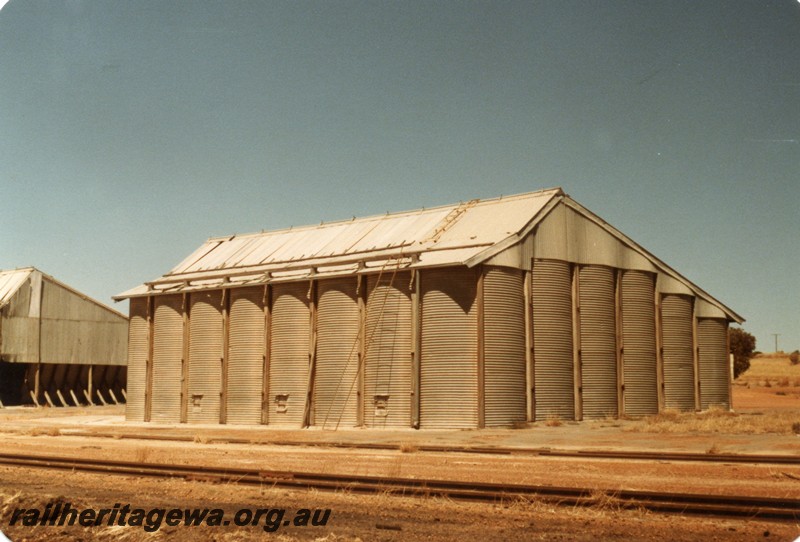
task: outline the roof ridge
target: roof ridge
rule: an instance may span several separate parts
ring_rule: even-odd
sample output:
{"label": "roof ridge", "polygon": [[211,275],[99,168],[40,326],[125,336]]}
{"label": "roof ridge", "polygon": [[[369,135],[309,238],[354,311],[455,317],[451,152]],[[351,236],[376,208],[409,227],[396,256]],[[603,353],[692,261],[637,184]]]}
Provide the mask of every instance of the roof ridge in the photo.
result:
{"label": "roof ridge", "polygon": [[[457,208],[466,204],[462,202],[392,212],[388,211],[383,214],[376,214],[359,217],[354,216],[349,219],[341,219],[328,222],[322,221],[318,224],[307,224],[285,228],[262,230],[258,232],[237,233],[225,235],[214,236],[207,238],[206,242],[228,241],[235,238],[256,237],[261,235],[286,233],[292,231],[300,231],[325,227],[331,227],[354,222],[365,222],[373,220],[380,220],[386,218],[425,212],[434,212],[449,208]],[[551,187],[549,188],[509,195],[502,195],[485,199],[477,198],[467,201],[475,206],[505,200],[519,199],[549,192],[557,192],[563,194],[562,187]]]}

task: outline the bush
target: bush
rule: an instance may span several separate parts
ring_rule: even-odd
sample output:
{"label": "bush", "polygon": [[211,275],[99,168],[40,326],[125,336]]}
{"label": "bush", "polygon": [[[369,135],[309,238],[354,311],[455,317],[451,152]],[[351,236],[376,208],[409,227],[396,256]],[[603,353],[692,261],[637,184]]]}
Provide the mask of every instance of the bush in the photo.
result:
{"label": "bush", "polygon": [[800,361],[800,351],[798,350],[794,350],[789,356],[790,361],[792,365],[797,365]]}
{"label": "bush", "polygon": [[734,356],[734,379],[749,369],[751,359],[756,345],[756,341],[754,336],[740,328],[730,328],[730,344],[731,352]]}

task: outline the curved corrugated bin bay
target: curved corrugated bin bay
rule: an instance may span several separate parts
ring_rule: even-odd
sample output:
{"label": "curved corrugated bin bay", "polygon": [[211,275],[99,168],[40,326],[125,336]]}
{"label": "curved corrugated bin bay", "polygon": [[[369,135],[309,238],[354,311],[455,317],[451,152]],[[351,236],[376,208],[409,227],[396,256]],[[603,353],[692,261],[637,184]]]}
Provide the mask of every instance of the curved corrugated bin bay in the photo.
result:
{"label": "curved corrugated bin bay", "polygon": [[152,381],[151,422],[177,423],[181,421],[182,371],[183,337],[182,295],[155,296],[154,303]]}
{"label": "curved corrugated bin bay", "polygon": [[259,424],[262,420],[262,393],[264,377],[265,337],[264,287],[231,288],[230,295],[226,407],[226,422],[230,424]]}
{"label": "curved corrugated bin bay", "polygon": [[360,316],[357,295],[357,277],[347,277],[338,279],[322,280],[318,284],[316,362],[315,373],[313,410],[314,414],[313,425],[326,428],[353,427],[357,425],[359,341]]}
{"label": "curved corrugated bin bay", "polygon": [[618,415],[616,334],[615,281],[615,271],[611,268],[596,266],[582,266],[579,271],[581,360],[583,418],[592,419]]}
{"label": "curved corrugated bin bay", "polygon": [[708,409],[712,407],[730,408],[729,385],[729,362],[727,336],[727,321],[723,319],[699,318],[697,325],[699,356],[700,389],[701,409]]}
{"label": "curved corrugated bin bay", "polygon": [[127,396],[126,407],[126,419],[130,421],[145,421],[145,405],[147,360],[149,347],[148,338],[147,306],[148,298],[131,298],[130,303],[130,313],[128,359],[128,372],[129,378],[126,392]]}
{"label": "curved corrugated bin bay", "polygon": [[695,410],[693,340],[693,298],[689,296],[676,294],[665,294],[662,299],[662,335],[665,408],[686,411]]}
{"label": "curved corrugated bin bay", "polygon": [[192,293],[190,297],[189,328],[188,398],[187,411],[187,423],[219,423],[222,381],[223,336],[222,301],[222,289]]}
{"label": "curved corrugated bin bay", "polygon": [[621,303],[623,346],[624,409],[626,415],[641,415],[656,414],[658,410],[656,331],[655,316],[655,278],[653,274],[641,271],[623,271],[621,282]]}
{"label": "curved corrugated bin bay", "polygon": [[571,266],[568,262],[552,260],[536,260],[533,265],[531,277],[531,296],[533,335],[533,358],[535,414],[535,420],[554,418],[570,420],[575,418],[574,405],[574,369]]}
{"label": "curved corrugated bin bay", "polygon": [[365,427],[409,427],[411,423],[411,363],[412,341],[412,312],[410,288],[410,273],[393,273],[367,276],[366,333],[363,413]]}
{"label": "curved corrugated bin bay", "polygon": [[477,340],[477,313],[476,306],[477,276],[474,270],[458,268],[422,270],[421,279],[422,300],[421,323],[420,399],[420,425],[424,428],[476,428],[478,423]]}
{"label": "curved corrugated bin bay", "polygon": [[485,425],[489,427],[494,426],[506,426],[526,421],[526,380],[524,275],[520,270],[498,267],[488,267],[483,280],[484,318],[484,351]]}
{"label": "curved corrugated bin bay", "polygon": [[309,283],[299,283],[277,284],[273,287],[270,349],[268,421],[270,425],[298,427],[303,426],[308,387],[309,367],[310,317],[308,297]]}

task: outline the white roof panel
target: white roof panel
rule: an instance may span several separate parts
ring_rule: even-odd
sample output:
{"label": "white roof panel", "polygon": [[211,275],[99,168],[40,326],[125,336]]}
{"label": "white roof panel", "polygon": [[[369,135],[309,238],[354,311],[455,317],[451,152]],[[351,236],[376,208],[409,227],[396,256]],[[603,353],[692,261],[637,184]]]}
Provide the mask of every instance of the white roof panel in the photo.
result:
{"label": "white roof panel", "polygon": [[454,248],[477,244],[494,244],[521,231],[537,214],[552,197],[552,193],[539,193],[531,195],[516,196],[476,203],[474,206],[467,206],[465,211],[441,234],[436,243],[436,248]]}
{"label": "white roof panel", "polygon": [[28,278],[34,270],[33,268],[25,268],[21,269],[4,271],[0,271],[0,306],[4,305],[12,299],[14,295],[20,287]]}
{"label": "white roof panel", "polygon": [[[394,259],[412,254],[426,254],[428,250],[450,249],[420,260],[435,265],[463,263],[465,254],[473,255],[520,232],[550,200],[564,194],[557,188],[510,197],[445,206],[290,229],[210,239],[160,279],[147,284],[155,285],[177,281],[194,281],[204,278],[263,271],[278,277],[282,271],[291,269],[293,274],[308,261],[308,268],[314,267],[350,264],[383,258]],[[116,298],[131,297],[142,290],[134,289],[122,294]]]}

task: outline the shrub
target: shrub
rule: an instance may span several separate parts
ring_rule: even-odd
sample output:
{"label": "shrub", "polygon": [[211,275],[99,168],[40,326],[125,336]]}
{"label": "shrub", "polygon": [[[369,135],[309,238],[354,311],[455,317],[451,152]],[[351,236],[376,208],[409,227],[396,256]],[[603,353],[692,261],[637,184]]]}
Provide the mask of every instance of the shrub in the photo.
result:
{"label": "shrub", "polygon": [[800,363],[800,350],[794,350],[789,356],[790,361],[792,365],[796,365]]}
{"label": "shrub", "polygon": [[745,372],[750,366],[750,360],[753,356],[756,344],[756,341],[754,336],[740,328],[730,328],[730,344],[731,352],[734,356],[734,379]]}

